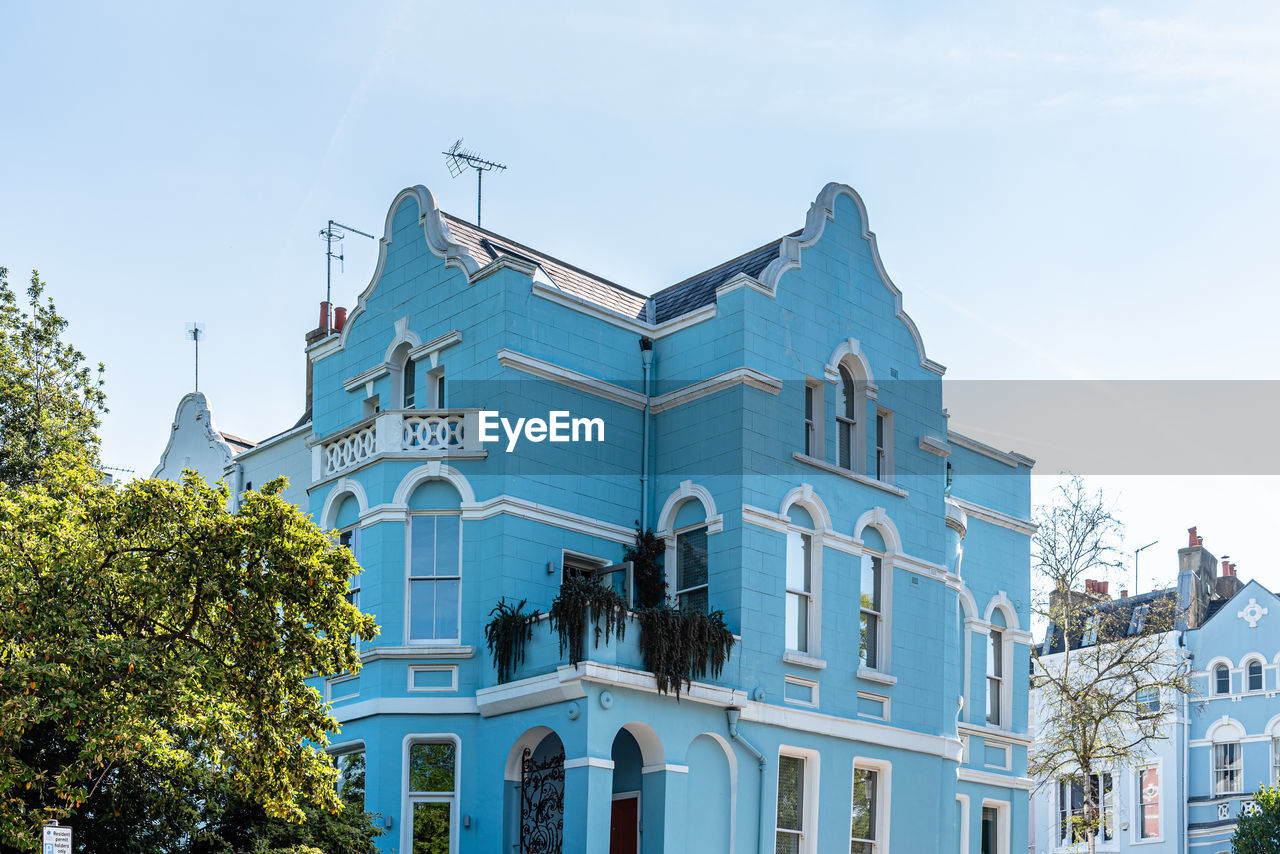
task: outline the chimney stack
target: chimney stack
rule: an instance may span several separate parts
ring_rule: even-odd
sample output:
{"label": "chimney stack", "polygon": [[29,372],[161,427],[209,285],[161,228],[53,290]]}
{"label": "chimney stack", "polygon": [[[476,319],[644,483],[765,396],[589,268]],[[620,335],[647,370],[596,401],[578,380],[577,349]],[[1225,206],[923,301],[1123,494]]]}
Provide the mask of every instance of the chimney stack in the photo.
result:
{"label": "chimney stack", "polygon": [[1188,529],[1189,535],[1189,548],[1199,546],[1203,546],[1203,538],[1197,535],[1197,526],[1193,526]]}
{"label": "chimney stack", "polygon": [[[308,348],[329,335],[329,303],[321,300],[318,326],[306,334],[305,343]],[[310,413],[313,401],[313,368],[310,355],[306,356],[305,405],[306,412]],[[339,315],[345,323],[345,310],[339,309]]]}

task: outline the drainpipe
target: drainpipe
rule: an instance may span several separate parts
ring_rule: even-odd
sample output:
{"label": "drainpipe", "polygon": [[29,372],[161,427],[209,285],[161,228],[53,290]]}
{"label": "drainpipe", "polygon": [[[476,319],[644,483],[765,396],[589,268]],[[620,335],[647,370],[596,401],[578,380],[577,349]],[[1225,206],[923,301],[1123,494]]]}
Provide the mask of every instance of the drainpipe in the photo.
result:
{"label": "drainpipe", "polygon": [[641,518],[641,530],[648,530],[648,520],[649,486],[648,479],[649,457],[650,410],[650,388],[649,379],[653,356],[653,341],[646,337],[642,337],[639,342],[641,350],[643,378],[643,392],[645,396],[645,402],[643,416],[643,425],[641,483],[642,487]]}
{"label": "drainpipe", "polygon": [[765,850],[763,846],[763,823],[767,814],[763,800],[765,785],[765,774],[767,762],[764,756],[740,734],[737,727],[740,716],[741,709],[737,707],[726,708],[728,731],[732,740],[741,745],[758,760],[759,778],[759,805],[760,819],[757,825],[757,844],[756,849],[759,854],[764,854]]}

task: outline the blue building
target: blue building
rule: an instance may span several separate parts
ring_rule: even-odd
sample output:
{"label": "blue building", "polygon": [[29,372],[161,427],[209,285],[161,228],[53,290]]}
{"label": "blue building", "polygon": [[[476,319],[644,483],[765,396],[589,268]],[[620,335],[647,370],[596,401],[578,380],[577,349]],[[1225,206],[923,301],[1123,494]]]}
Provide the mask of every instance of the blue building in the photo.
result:
{"label": "blue building", "polygon": [[[1179,550],[1178,588],[1110,601],[1100,592],[1097,609],[1125,608],[1130,614],[1157,597],[1175,598],[1183,617],[1178,629],[1166,633],[1167,647],[1187,660],[1194,692],[1189,696],[1150,696],[1144,702],[1174,704],[1174,712],[1165,723],[1165,735],[1135,767],[1110,769],[1099,783],[1106,793],[1104,826],[1096,840],[1098,851],[1227,854],[1238,816],[1256,808],[1252,797],[1260,786],[1280,783],[1280,684],[1276,680],[1280,664],[1280,599],[1255,581],[1241,583],[1228,559],[1218,560],[1204,548],[1203,539],[1192,527],[1188,547]],[[1033,850],[1041,853],[1072,850],[1066,828],[1072,804],[1071,781],[1056,781],[1042,788],[1033,801]]]}
{"label": "blue building", "polygon": [[[862,200],[849,187],[829,183],[812,204],[802,229],[647,297],[441,211],[426,187],[406,188],[390,205],[376,270],[346,322],[323,321],[309,343],[309,427],[285,434],[278,462],[296,464],[298,448],[310,448],[305,507],[355,551],[363,568],[350,596],[377,619],[382,633],[361,646],[363,670],[318,681],[342,726],[332,746],[342,768],[364,768],[366,807],[385,818],[385,851],[748,852],[1012,852],[1028,838],[1029,460],[950,432],[942,405],[942,366],[931,359],[880,259]],[[668,600],[682,611],[720,609],[736,641],[725,668],[669,695],[644,667],[642,628],[629,616],[625,636],[586,643],[585,660],[570,666],[546,620],[536,624],[523,661],[501,682],[485,647],[485,626],[499,601],[547,611],[566,577],[603,571],[624,597],[636,595],[622,559],[639,523],[662,539]],[[264,479],[262,450],[237,455],[239,479]]]}

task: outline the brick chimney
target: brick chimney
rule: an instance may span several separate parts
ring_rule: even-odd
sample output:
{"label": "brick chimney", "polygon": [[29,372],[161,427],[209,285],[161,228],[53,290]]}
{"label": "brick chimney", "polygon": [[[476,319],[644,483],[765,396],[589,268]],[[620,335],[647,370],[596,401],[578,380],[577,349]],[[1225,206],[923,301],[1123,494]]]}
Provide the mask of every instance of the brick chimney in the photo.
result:
{"label": "brick chimney", "polygon": [[1237,576],[1235,563],[1229,561],[1229,556],[1224,555],[1221,562],[1220,576],[1217,580],[1215,591],[1219,598],[1228,599],[1241,589],[1244,585]]}
{"label": "brick chimney", "polygon": [[[329,315],[330,304],[326,301],[322,301],[320,305],[318,326],[304,335],[307,349],[330,334]],[[309,354],[306,358],[305,389],[305,412],[310,413],[313,402],[313,367]],[[345,323],[346,313],[345,309],[338,309],[336,313],[341,321]]]}
{"label": "brick chimney", "polygon": [[1209,601],[1216,596],[1218,559],[1204,548],[1204,538],[1198,534],[1197,527],[1188,528],[1189,546],[1178,551],[1179,571],[1177,587],[1179,608],[1185,612],[1185,624],[1187,628],[1198,628],[1205,618]]}

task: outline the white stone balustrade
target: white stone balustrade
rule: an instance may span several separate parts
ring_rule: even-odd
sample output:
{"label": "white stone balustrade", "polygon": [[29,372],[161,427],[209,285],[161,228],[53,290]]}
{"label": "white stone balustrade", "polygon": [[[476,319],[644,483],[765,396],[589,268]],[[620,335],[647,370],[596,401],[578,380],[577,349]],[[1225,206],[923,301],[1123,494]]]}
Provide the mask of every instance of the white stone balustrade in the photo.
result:
{"label": "white stone balustrade", "polygon": [[484,454],[479,439],[478,410],[392,410],[383,412],[346,430],[322,439],[313,446],[313,480],[319,480],[359,466],[377,455],[388,455],[429,458],[462,455],[475,456]]}

